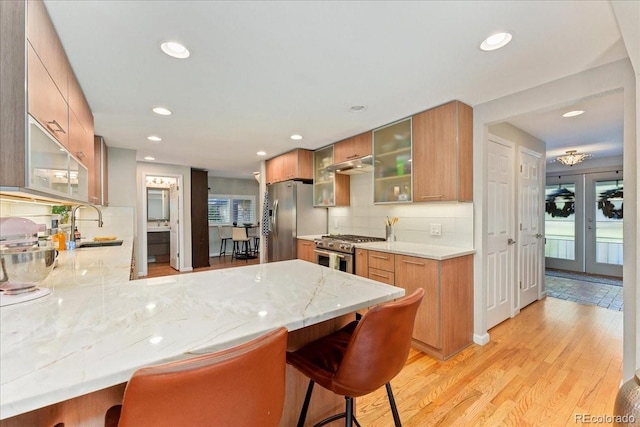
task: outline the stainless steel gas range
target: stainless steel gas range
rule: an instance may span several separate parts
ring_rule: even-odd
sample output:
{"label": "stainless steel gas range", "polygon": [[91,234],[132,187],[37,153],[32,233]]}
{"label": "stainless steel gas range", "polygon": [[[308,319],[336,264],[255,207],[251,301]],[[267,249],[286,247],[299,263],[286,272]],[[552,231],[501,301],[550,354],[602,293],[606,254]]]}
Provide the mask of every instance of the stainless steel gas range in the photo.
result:
{"label": "stainless steel gas range", "polygon": [[361,243],[384,241],[384,238],[353,235],[326,235],[314,240],[315,246],[315,262],[320,265],[350,273],[355,273],[355,268],[354,258],[356,244]]}

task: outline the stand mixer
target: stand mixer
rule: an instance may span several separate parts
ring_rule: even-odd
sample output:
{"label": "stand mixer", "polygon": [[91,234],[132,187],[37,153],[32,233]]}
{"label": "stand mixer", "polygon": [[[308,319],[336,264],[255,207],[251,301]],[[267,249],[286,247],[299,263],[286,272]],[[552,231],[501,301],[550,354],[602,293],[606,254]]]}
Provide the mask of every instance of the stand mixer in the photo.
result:
{"label": "stand mixer", "polygon": [[0,306],[13,304],[41,297],[50,293],[50,289],[37,287],[52,271],[57,253],[54,248],[38,247],[38,232],[45,231],[47,227],[43,224],[37,224],[29,219],[16,217],[5,217],[0,219]]}

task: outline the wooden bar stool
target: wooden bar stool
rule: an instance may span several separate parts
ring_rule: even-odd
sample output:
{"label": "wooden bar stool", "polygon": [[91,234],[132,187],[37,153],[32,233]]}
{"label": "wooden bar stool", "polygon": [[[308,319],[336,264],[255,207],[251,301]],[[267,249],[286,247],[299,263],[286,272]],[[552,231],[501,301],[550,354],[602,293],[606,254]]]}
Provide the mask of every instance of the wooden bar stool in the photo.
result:
{"label": "wooden bar stool", "polygon": [[359,425],[353,412],[353,398],[369,394],[385,384],[395,425],[401,426],[400,420],[390,384],[390,380],[400,372],[405,363],[410,349],[416,313],[424,295],[424,290],[420,288],[410,295],[395,301],[377,305],[365,313],[359,321],[352,322],[336,332],[312,342],[298,350],[287,353],[287,362],[311,379],[309,385],[298,423],[298,427],[304,426],[313,387],[316,382],[325,388],[339,395],[345,396],[346,404],[345,412],[331,416],[317,423],[316,427],[322,426],[338,419],[345,418],[345,426]]}
{"label": "wooden bar stool", "polygon": [[279,328],[232,348],[192,358],[140,369],[133,374],[126,387],[122,405],[110,408],[105,419],[105,426],[131,427],[148,426],[160,427],[193,426],[256,426],[275,427],[279,425],[284,405],[285,387],[285,355],[288,332],[285,328]]}

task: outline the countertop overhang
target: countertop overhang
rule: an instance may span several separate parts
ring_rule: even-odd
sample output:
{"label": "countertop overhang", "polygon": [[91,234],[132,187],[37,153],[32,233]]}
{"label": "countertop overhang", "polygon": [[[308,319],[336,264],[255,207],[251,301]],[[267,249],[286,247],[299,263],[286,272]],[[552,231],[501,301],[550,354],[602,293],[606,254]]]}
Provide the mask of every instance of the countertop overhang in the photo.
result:
{"label": "countertop overhang", "polygon": [[[281,262],[130,281],[111,282],[94,280],[75,286],[55,278],[49,284],[53,294],[40,299],[0,309],[0,420],[81,395],[126,382],[134,371],[141,367],[227,348],[280,326],[295,330],[403,296],[403,289],[299,260]],[[90,248],[67,255],[67,266],[82,257],[82,251],[102,251],[104,248]]]}

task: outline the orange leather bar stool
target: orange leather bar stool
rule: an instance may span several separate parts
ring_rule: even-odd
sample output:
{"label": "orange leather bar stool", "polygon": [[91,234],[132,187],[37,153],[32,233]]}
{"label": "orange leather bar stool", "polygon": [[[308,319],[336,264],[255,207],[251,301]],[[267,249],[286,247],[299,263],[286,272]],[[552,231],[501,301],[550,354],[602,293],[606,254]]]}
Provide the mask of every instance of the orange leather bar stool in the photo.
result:
{"label": "orange leather bar stool", "polygon": [[345,426],[359,425],[353,412],[353,398],[365,395],[385,385],[396,427],[401,425],[390,382],[403,368],[409,353],[416,313],[424,294],[424,289],[418,289],[410,295],[394,301],[377,305],[366,312],[359,321],[354,321],[332,334],[310,343],[296,351],[287,353],[287,362],[311,379],[297,426],[303,427],[313,388],[315,382],[336,394],[346,396],[346,412],[328,417],[314,426],[319,427],[341,418],[345,418]]}
{"label": "orange leather bar stool", "polygon": [[[278,426],[284,405],[287,329],[280,328],[233,348],[184,360],[138,369],[132,376],[126,387],[118,427],[147,426],[161,427],[198,426]],[[106,424],[113,423],[118,406],[107,412]]]}

